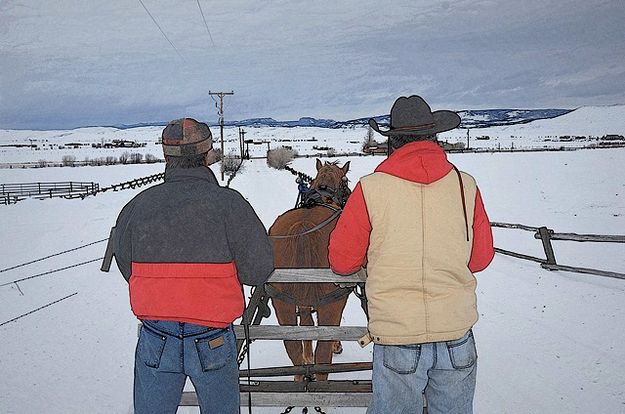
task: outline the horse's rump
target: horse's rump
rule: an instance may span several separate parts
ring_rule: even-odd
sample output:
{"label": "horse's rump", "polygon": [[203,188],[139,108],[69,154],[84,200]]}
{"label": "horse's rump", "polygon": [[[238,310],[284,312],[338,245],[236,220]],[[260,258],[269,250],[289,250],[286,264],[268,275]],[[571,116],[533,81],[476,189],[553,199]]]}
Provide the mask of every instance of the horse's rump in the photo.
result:
{"label": "horse's rump", "polygon": [[[331,217],[336,212],[323,206],[317,206],[310,208],[299,208],[290,210],[279,216],[268,231],[273,244],[274,254],[274,267],[279,268],[329,268],[327,253],[330,234],[336,225],[336,220],[314,231],[303,234]],[[331,283],[271,283],[275,288],[301,301],[302,304],[316,304],[320,298],[336,289],[335,285]],[[283,238],[271,238],[271,236],[294,236]]]}

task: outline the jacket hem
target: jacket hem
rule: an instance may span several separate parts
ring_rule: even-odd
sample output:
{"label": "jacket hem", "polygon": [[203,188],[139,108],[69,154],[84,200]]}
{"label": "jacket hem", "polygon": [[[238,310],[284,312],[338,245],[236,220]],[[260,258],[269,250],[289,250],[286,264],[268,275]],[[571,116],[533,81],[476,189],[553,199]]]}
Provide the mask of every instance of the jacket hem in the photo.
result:
{"label": "jacket hem", "polygon": [[454,340],[462,338],[473,326],[468,326],[468,327],[458,330],[439,333],[428,333],[413,335],[409,335],[399,336],[378,334],[373,332],[369,332],[369,337],[374,344],[387,345],[405,345],[441,342]]}

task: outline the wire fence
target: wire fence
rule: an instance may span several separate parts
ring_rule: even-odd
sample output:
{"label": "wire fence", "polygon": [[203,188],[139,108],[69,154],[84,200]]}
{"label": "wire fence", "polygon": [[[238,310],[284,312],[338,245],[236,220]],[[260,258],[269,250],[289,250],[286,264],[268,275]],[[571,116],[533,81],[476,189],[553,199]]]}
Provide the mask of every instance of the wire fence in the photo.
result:
{"label": "wire fence", "polygon": [[521,259],[540,263],[541,267],[550,270],[558,270],[589,274],[620,279],[625,279],[625,273],[598,269],[570,266],[557,263],[555,252],[551,240],[583,242],[620,243],[625,243],[625,235],[608,235],[588,234],[566,233],[558,233],[551,229],[544,226],[540,227],[533,227],[528,225],[496,222],[491,222],[492,227],[511,229],[515,229],[534,233],[534,238],[541,240],[545,255],[545,259],[499,248],[495,248],[496,252],[502,254]]}

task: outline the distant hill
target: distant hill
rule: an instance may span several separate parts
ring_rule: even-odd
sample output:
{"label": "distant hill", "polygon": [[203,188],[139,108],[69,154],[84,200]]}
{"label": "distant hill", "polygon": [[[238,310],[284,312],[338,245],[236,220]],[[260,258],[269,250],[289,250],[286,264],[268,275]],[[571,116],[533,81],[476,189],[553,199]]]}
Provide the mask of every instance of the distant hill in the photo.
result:
{"label": "distant hill", "polygon": [[[569,113],[571,109],[487,109],[485,110],[463,110],[458,112],[462,120],[460,128],[480,128],[527,123],[539,119],[551,119]],[[365,126],[370,118],[374,118],[379,124],[388,126],[389,122],[389,115],[377,115],[379,116],[368,117],[345,121],[337,121],[330,119],[318,119],[310,117],[303,117],[297,120],[281,121],[270,118],[255,118],[237,121],[226,121],[223,126],[230,127],[284,127],[288,128],[297,127],[340,128],[354,126]],[[116,125],[115,128],[124,129],[153,126],[165,126],[168,122],[158,122],[156,123],[144,123],[129,125]],[[209,126],[218,126],[218,123],[210,123]]]}
{"label": "distant hill", "polygon": [[[527,123],[539,119],[551,119],[568,113],[572,111],[571,109],[487,109],[483,110],[463,110],[458,112],[461,118],[460,128],[484,128],[488,127],[521,124]],[[367,125],[369,117],[342,122],[337,122],[337,126],[358,125]],[[382,115],[373,117],[379,124],[388,126],[390,122],[390,115]]]}
{"label": "distant hill", "polygon": [[625,134],[625,105],[607,105],[605,106],[584,106],[550,119],[538,119],[531,122],[522,122],[505,126],[493,127],[482,130],[482,134],[491,135],[539,136],[577,135],[600,136],[607,134]]}

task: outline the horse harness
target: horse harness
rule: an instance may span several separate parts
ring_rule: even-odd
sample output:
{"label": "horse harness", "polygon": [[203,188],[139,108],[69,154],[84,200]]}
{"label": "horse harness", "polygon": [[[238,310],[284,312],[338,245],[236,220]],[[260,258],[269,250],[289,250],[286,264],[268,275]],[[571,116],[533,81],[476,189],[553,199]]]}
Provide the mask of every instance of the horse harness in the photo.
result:
{"label": "horse harness", "polygon": [[286,303],[300,307],[309,307],[313,309],[313,311],[322,306],[333,303],[349,295],[354,289],[354,287],[338,287],[333,291],[319,298],[316,302],[304,303],[294,297],[275,288],[269,284],[265,284],[265,290],[268,296]]}
{"label": "horse harness", "polygon": [[[288,235],[270,235],[269,238],[276,239],[285,239],[303,236],[320,230],[338,218],[343,210],[325,202],[324,199],[329,199],[340,206],[344,206],[349,196],[349,192],[346,186],[337,190],[331,188],[326,186],[321,186],[302,193],[298,208],[303,208],[324,207],[333,211],[333,214],[323,221],[311,228],[299,233]],[[333,303],[349,295],[354,289],[354,287],[339,287],[330,293],[323,296],[313,303],[304,303],[294,297],[275,288],[270,284],[265,284],[265,290],[268,296],[299,307],[311,307],[313,312],[319,307]]]}

